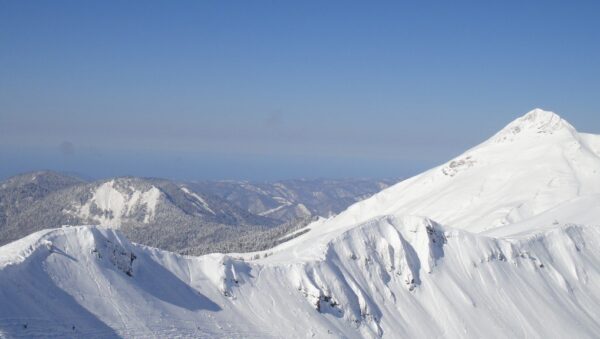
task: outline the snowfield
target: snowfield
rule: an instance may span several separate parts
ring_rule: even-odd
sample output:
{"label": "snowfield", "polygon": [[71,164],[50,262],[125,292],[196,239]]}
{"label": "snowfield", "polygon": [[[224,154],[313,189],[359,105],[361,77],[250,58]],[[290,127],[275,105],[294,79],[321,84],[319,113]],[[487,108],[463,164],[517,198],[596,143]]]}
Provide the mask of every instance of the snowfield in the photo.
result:
{"label": "snowfield", "polygon": [[[255,253],[186,257],[129,242],[119,231],[90,225],[41,231],[0,248],[0,337],[77,337],[312,338],[433,338],[504,338],[509,337],[560,338],[592,338],[600,336],[600,136],[579,133],[556,114],[536,109],[517,119],[488,140],[444,164],[387,189],[333,217],[316,221],[300,231],[298,236],[270,250]],[[97,200],[112,206],[113,198],[104,201],[99,193]],[[152,198],[135,198],[151,205]]]}

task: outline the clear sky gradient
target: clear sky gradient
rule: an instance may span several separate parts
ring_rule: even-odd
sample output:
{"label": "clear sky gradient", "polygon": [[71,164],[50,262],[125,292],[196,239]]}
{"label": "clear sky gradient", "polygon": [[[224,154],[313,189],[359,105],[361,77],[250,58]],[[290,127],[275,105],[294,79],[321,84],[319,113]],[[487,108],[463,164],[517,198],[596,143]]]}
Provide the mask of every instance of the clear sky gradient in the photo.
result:
{"label": "clear sky gradient", "polygon": [[515,118],[536,106],[557,112],[582,131],[600,133],[600,1],[505,1],[441,2],[252,1],[0,1],[0,177],[37,169],[68,171],[96,177],[119,175],[156,176],[183,179],[274,179],[300,177],[404,177],[437,164],[486,138]]}

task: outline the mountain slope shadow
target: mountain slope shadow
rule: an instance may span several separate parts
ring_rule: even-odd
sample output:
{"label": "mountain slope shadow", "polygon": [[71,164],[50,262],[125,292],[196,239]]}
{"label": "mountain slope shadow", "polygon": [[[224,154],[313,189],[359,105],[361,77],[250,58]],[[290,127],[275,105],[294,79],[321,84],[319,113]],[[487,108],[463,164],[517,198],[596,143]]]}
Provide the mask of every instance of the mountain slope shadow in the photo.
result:
{"label": "mountain slope shadow", "polygon": [[134,268],[133,277],[139,287],[145,292],[163,301],[191,311],[204,310],[215,312],[220,311],[221,307],[177,277],[176,275],[159,264],[152,259],[145,253],[140,253],[139,261]]}
{"label": "mountain slope shadow", "polygon": [[5,267],[0,275],[0,285],[5,287],[0,290],[0,337],[55,337],[116,338],[120,337],[115,331],[96,316],[83,307],[70,295],[57,286],[46,273],[41,262],[28,264],[24,267],[20,265],[13,267]]}

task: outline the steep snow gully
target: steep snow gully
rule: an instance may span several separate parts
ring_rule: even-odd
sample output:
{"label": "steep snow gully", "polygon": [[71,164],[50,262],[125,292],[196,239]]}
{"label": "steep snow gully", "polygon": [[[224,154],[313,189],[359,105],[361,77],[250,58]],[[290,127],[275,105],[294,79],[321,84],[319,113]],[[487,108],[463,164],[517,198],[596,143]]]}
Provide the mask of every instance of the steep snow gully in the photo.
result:
{"label": "steep snow gully", "polygon": [[333,217],[316,221],[301,230],[302,234],[270,250],[254,253],[186,257],[129,242],[118,230],[91,226],[80,226],[41,231],[0,248],[0,337],[206,337],[254,338],[275,337],[360,338],[439,337],[472,338],[540,337],[549,338],[591,338],[600,336],[600,136],[580,133],[556,114],[537,109],[516,120],[488,140],[447,163],[391,187]]}

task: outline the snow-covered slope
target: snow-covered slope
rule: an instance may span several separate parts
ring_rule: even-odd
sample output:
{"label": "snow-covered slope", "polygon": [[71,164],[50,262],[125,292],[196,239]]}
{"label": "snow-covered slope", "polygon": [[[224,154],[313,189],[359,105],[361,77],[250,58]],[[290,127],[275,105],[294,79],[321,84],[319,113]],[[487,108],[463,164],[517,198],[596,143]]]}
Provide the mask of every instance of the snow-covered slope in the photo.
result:
{"label": "snow-covered slope", "polygon": [[[385,215],[418,215],[425,216],[445,225],[474,232],[486,231],[525,221],[571,200],[600,193],[600,157],[597,152],[598,136],[587,134],[580,134],[567,122],[554,113],[535,109],[512,122],[488,140],[446,163],[395,185],[367,199],[353,205],[335,217],[322,220],[308,227],[313,231],[281,246],[285,248],[295,246],[307,248],[303,243],[310,243],[322,237],[322,233],[340,232],[378,216]],[[562,218],[561,222],[565,223],[577,221]],[[593,214],[600,217],[600,211]]]}
{"label": "snow-covered slope", "polygon": [[140,190],[132,186],[120,188],[114,179],[101,184],[93,190],[91,198],[82,204],[73,206],[74,211],[66,211],[73,213],[79,217],[85,219],[91,219],[100,225],[110,227],[116,228],[120,227],[123,218],[131,217],[135,215],[137,210],[143,210],[143,222],[148,223],[154,218],[156,207],[161,196],[160,190],[153,186],[150,187],[146,190]]}
{"label": "snow-covered slope", "polygon": [[39,232],[0,249],[0,334],[10,337],[26,336],[57,337],[134,337],[147,336],[170,337],[388,337],[567,337],[592,338],[600,331],[599,309],[600,301],[600,229],[596,227],[566,226],[514,240],[503,240],[445,228],[427,219],[416,217],[381,217],[354,228],[327,242],[322,259],[273,264],[268,258],[243,262],[224,255],[186,257],[130,243],[115,230],[85,227],[76,227]]}
{"label": "snow-covered slope", "polygon": [[118,230],[82,226],[39,232],[0,248],[0,333],[9,337],[27,336],[126,337],[332,337],[336,338],[401,337],[504,338],[509,337],[594,338],[600,331],[600,219],[599,213],[600,169],[595,135],[583,135],[553,113],[535,110],[512,123],[490,139],[453,160],[358,203],[336,217],[322,219],[297,232],[298,236],[268,251],[256,253],[186,257],[128,242]]}

